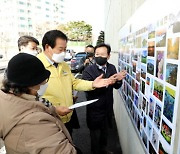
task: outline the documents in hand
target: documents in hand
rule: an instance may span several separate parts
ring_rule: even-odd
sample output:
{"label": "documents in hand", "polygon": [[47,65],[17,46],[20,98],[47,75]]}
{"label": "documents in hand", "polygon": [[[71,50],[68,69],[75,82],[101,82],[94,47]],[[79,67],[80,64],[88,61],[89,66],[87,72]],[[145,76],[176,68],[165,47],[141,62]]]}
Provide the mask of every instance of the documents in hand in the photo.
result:
{"label": "documents in hand", "polygon": [[69,107],[69,109],[73,109],[76,108],[90,104],[94,102],[98,101],[98,99],[93,99],[95,100],[91,100],[77,103]]}

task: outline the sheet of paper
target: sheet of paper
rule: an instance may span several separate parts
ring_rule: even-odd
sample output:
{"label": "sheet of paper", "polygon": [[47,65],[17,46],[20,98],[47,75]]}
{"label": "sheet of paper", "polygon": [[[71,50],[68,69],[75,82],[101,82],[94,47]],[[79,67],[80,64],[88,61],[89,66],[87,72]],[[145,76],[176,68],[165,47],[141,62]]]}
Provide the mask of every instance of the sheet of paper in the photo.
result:
{"label": "sheet of paper", "polygon": [[72,109],[76,108],[90,104],[95,102],[99,99],[93,99],[95,100],[91,100],[77,103],[69,107],[69,109]]}

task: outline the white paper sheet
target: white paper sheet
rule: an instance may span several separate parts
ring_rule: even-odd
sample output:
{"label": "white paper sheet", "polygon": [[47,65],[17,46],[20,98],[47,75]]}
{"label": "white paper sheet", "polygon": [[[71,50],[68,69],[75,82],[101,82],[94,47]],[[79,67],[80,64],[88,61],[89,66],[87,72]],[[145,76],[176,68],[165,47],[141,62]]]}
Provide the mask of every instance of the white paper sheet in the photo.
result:
{"label": "white paper sheet", "polygon": [[90,104],[94,102],[98,101],[98,99],[93,99],[95,100],[91,100],[77,103],[69,107],[69,109],[73,109],[76,108]]}

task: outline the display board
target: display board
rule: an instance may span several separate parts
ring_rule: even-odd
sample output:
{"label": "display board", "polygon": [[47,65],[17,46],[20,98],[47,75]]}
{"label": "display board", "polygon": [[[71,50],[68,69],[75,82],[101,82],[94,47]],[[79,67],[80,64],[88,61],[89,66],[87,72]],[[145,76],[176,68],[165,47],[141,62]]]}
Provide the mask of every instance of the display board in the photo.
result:
{"label": "display board", "polygon": [[174,141],[176,129],[177,109],[179,100],[180,68],[180,5],[178,1],[155,1],[147,1],[127,23],[120,31],[119,35],[120,37],[120,48],[118,66],[119,64],[119,71],[123,70],[123,69],[127,71],[127,75],[123,82],[123,86],[119,91],[122,96],[130,116],[137,132],[147,153],[157,154],[158,153],[164,154],[168,153],[172,154],[174,147]]}

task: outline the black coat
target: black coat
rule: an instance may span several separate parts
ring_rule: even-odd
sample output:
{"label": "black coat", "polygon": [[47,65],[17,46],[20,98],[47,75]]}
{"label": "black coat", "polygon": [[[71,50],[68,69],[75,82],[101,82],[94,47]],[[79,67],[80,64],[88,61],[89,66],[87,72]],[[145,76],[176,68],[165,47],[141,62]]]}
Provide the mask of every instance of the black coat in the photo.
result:
{"label": "black coat", "polygon": [[[86,96],[87,100],[98,99],[100,99],[98,101],[91,104],[87,106],[87,124],[90,129],[94,129],[101,128],[106,120],[108,120],[108,123],[111,124],[113,112],[113,88],[119,89],[121,87],[122,83],[122,81],[118,81],[113,85],[107,86],[109,87],[98,88],[92,91],[88,91],[86,92]],[[102,70],[100,70],[96,64],[89,66],[84,70],[83,75],[83,79],[91,81],[95,80],[97,77],[103,73],[104,74],[103,78],[108,78],[113,75],[117,73],[115,66],[111,64],[107,63],[107,67],[106,72],[105,74]]]}

